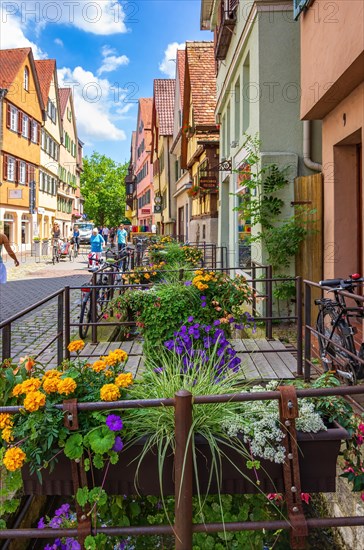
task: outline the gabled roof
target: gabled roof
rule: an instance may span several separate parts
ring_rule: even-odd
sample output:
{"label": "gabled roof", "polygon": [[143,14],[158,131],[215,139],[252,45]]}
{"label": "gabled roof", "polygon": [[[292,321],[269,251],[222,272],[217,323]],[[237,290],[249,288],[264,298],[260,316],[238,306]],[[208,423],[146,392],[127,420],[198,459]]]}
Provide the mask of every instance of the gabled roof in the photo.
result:
{"label": "gabled roof", "polygon": [[31,52],[31,48],[26,48],[8,49],[0,50],[0,88],[7,88],[11,84],[12,84],[26,58]]}
{"label": "gabled roof", "polygon": [[145,130],[146,129],[151,129],[152,121],[152,116],[153,98],[140,98],[139,101],[140,118],[143,122]]}
{"label": "gabled roof", "polygon": [[177,73],[179,81],[180,87],[180,92],[182,100],[182,104],[183,102],[184,81],[185,79],[185,57],[186,53],[185,50],[177,50],[177,69],[178,69]]}
{"label": "gabled roof", "polygon": [[35,60],[35,66],[37,71],[43,102],[45,106],[47,105],[50,89],[51,82],[55,71],[56,63],[54,59],[49,59],[45,60]]}
{"label": "gabled roof", "polygon": [[44,105],[37,72],[36,69],[32,49],[28,47],[29,48],[22,48],[6,49],[0,50],[0,88],[7,89],[14,81],[26,59],[28,57],[34,80],[35,87],[39,98],[40,107],[44,115]]}
{"label": "gabled roof", "polygon": [[216,83],[214,46],[214,42],[201,41],[203,42],[186,42],[186,71],[188,71],[191,91],[194,117],[194,124],[197,126],[203,125],[210,126],[215,126],[216,90]]}
{"label": "gabled roof", "polygon": [[63,119],[67,103],[71,93],[71,88],[59,88],[60,106],[60,111],[62,120]]}
{"label": "gabled roof", "polygon": [[159,135],[173,135],[174,115],[175,80],[176,79],[154,79],[154,92],[153,99],[159,123]]}

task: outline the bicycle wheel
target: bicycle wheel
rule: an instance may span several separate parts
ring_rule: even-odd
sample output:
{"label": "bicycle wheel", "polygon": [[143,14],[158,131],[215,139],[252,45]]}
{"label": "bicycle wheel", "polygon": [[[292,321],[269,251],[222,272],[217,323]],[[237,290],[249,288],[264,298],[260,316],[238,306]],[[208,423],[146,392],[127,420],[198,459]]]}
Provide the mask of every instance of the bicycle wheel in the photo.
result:
{"label": "bicycle wheel", "polygon": [[90,293],[83,301],[81,306],[80,319],[79,334],[81,339],[85,339],[89,330],[90,326],[91,318],[91,298]]}
{"label": "bicycle wheel", "polygon": [[[358,367],[358,362],[343,350],[356,354],[355,346],[351,328],[346,321],[342,320],[337,321],[339,313],[338,309],[325,308],[318,314],[317,325],[317,331],[328,338],[330,338],[330,342],[318,336],[319,347],[320,351],[320,357],[325,371],[331,370],[331,365],[333,365],[337,375],[340,380],[349,385],[356,384]],[[345,349],[337,348],[338,345]]]}

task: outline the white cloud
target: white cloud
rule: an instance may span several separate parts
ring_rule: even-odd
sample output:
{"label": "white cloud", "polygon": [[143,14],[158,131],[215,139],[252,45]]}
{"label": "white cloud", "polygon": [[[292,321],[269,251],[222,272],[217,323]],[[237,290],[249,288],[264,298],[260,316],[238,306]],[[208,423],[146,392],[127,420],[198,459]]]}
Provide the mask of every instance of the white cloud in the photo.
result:
{"label": "white cloud", "polygon": [[114,141],[125,140],[126,136],[125,132],[114,124],[114,114],[122,103],[126,95],[124,90],[118,90],[114,83],[113,87],[107,79],[101,79],[90,72],[79,66],[72,70],[69,68],[63,68],[58,70],[59,87],[71,87],[73,91],[73,95],[75,106],[78,133],[81,140],[89,144],[98,141]]}
{"label": "white cloud", "polygon": [[55,38],[54,41],[54,43],[62,47],[64,46],[64,45],[63,41],[59,38]]}
{"label": "white cloud", "polygon": [[109,47],[110,46],[105,46],[102,48],[103,62],[100,68],[98,69],[97,74],[100,75],[106,72],[112,72],[120,66],[129,64],[129,59],[126,55],[116,56],[116,50]]}
{"label": "white cloud", "polygon": [[185,43],[181,43],[173,42],[168,45],[164,53],[164,58],[159,65],[159,70],[170,78],[175,78],[176,70],[176,65],[177,49],[185,49]]}
{"label": "white cloud", "polygon": [[2,24],[6,23],[15,13],[19,18],[23,29],[30,25],[38,31],[49,24],[64,24],[73,26],[84,31],[99,35],[110,35],[120,33],[126,33],[128,30],[126,26],[126,14],[122,4],[117,0],[100,0],[96,1],[82,0],[73,1],[63,0],[54,0],[51,2],[43,2],[28,0],[24,2],[17,3],[13,2],[2,3]]}
{"label": "white cloud", "polygon": [[1,48],[6,49],[30,47],[32,48],[35,59],[43,59],[47,57],[47,54],[42,51],[38,46],[27,38],[23,33],[21,20],[18,16],[12,15],[7,17],[6,25],[1,25],[3,31],[1,37]]}

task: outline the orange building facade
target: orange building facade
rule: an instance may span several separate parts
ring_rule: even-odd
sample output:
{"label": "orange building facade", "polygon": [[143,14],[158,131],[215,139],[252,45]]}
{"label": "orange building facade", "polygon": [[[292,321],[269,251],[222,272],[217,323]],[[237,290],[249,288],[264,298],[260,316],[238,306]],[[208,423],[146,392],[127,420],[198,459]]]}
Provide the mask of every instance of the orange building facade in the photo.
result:
{"label": "orange building facade", "polygon": [[324,203],[323,234],[324,242],[323,265],[324,278],[346,276],[350,273],[364,273],[364,226],[363,222],[364,204],[363,176],[364,152],[363,148],[364,130],[364,3],[354,0],[332,3],[330,10],[325,0],[315,0],[299,15],[301,32],[301,119],[306,120],[322,120],[322,168],[324,179]]}

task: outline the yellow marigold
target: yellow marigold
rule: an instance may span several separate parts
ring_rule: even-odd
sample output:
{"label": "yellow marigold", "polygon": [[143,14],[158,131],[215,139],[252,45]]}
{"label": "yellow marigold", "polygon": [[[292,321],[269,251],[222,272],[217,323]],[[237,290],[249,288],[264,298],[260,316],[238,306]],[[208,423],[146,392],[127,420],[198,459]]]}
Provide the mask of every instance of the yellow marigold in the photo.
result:
{"label": "yellow marigold", "polygon": [[71,352],[76,352],[80,351],[84,348],[85,344],[83,340],[75,340],[68,345],[68,350]]}
{"label": "yellow marigold", "polygon": [[96,373],[103,371],[107,368],[107,365],[105,361],[103,360],[96,360],[92,366],[92,368]]}
{"label": "yellow marigold", "polygon": [[4,456],[3,463],[8,471],[15,471],[23,466],[26,456],[22,449],[17,447],[14,447],[7,449]]}
{"label": "yellow marigold", "polygon": [[74,392],[77,387],[77,385],[73,378],[69,377],[65,377],[67,378],[61,379],[59,380],[58,385],[58,392],[62,394],[68,395]]}
{"label": "yellow marigold", "polygon": [[101,400],[106,401],[116,401],[120,396],[120,391],[117,385],[113,384],[106,384],[101,388],[100,392],[100,396]]}
{"label": "yellow marigold", "polygon": [[32,412],[36,412],[39,408],[44,406],[46,401],[46,395],[39,391],[34,391],[28,393],[24,400],[24,407],[27,411]]}
{"label": "yellow marigold", "polygon": [[57,392],[58,390],[58,386],[60,381],[59,377],[49,377],[44,380],[43,381],[43,387],[44,391],[48,394]]}
{"label": "yellow marigold", "polygon": [[117,379],[116,377],[115,382],[116,386],[125,388],[132,384],[133,382],[133,378],[132,373],[128,372],[129,373],[123,373],[117,376]]}
{"label": "yellow marigold", "polygon": [[41,380],[34,378],[30,378],[22,382],[23,392],[24,393],[26,393],[33,392],[39,389],[41,385]]}
{"label": "yellow marigold", "polygon": [[150,274],[149,273],[145,273],[144,276],[146,279],[150,279]]}
{"label": "yellow marigold", "polygon": [[6,413],[0,413],[0,429],[3,429],[9,426],[12,426],[13,422],[12,421],[12,417],[10,414]]}
{"label": "yellow marigold", "polygon": [[14,438],[12,434],[12,430],[10,426],[7,426],[2,430],[2,434],[1,435],[3,440],[4,440],[9,443],[9,442],[14,440]]}
{"label": "yellow marigold", "polygon": [[106,370],[102,373],[107,377],[111,377],[113,374],[111,371],[107,370]]}
{"label": "yellow marigold", "polygon": [[52,369],[45,372],[43,378],[55,378],[60,377],[62,373],[54,369]]}
{"label": "yellow marigold", "polygon": [[126,361],[128,359],[128,355],[124,350],[120,349],[117,349],[112,352],[112,354],[117,356],[119,361],[122,362]]}
{"label": "yellow marigold", "polygon": [[12,396],[16,397],[22,394],[23,392],[23,386],[22,384],[18,384],[13,388],[12,395]]}

